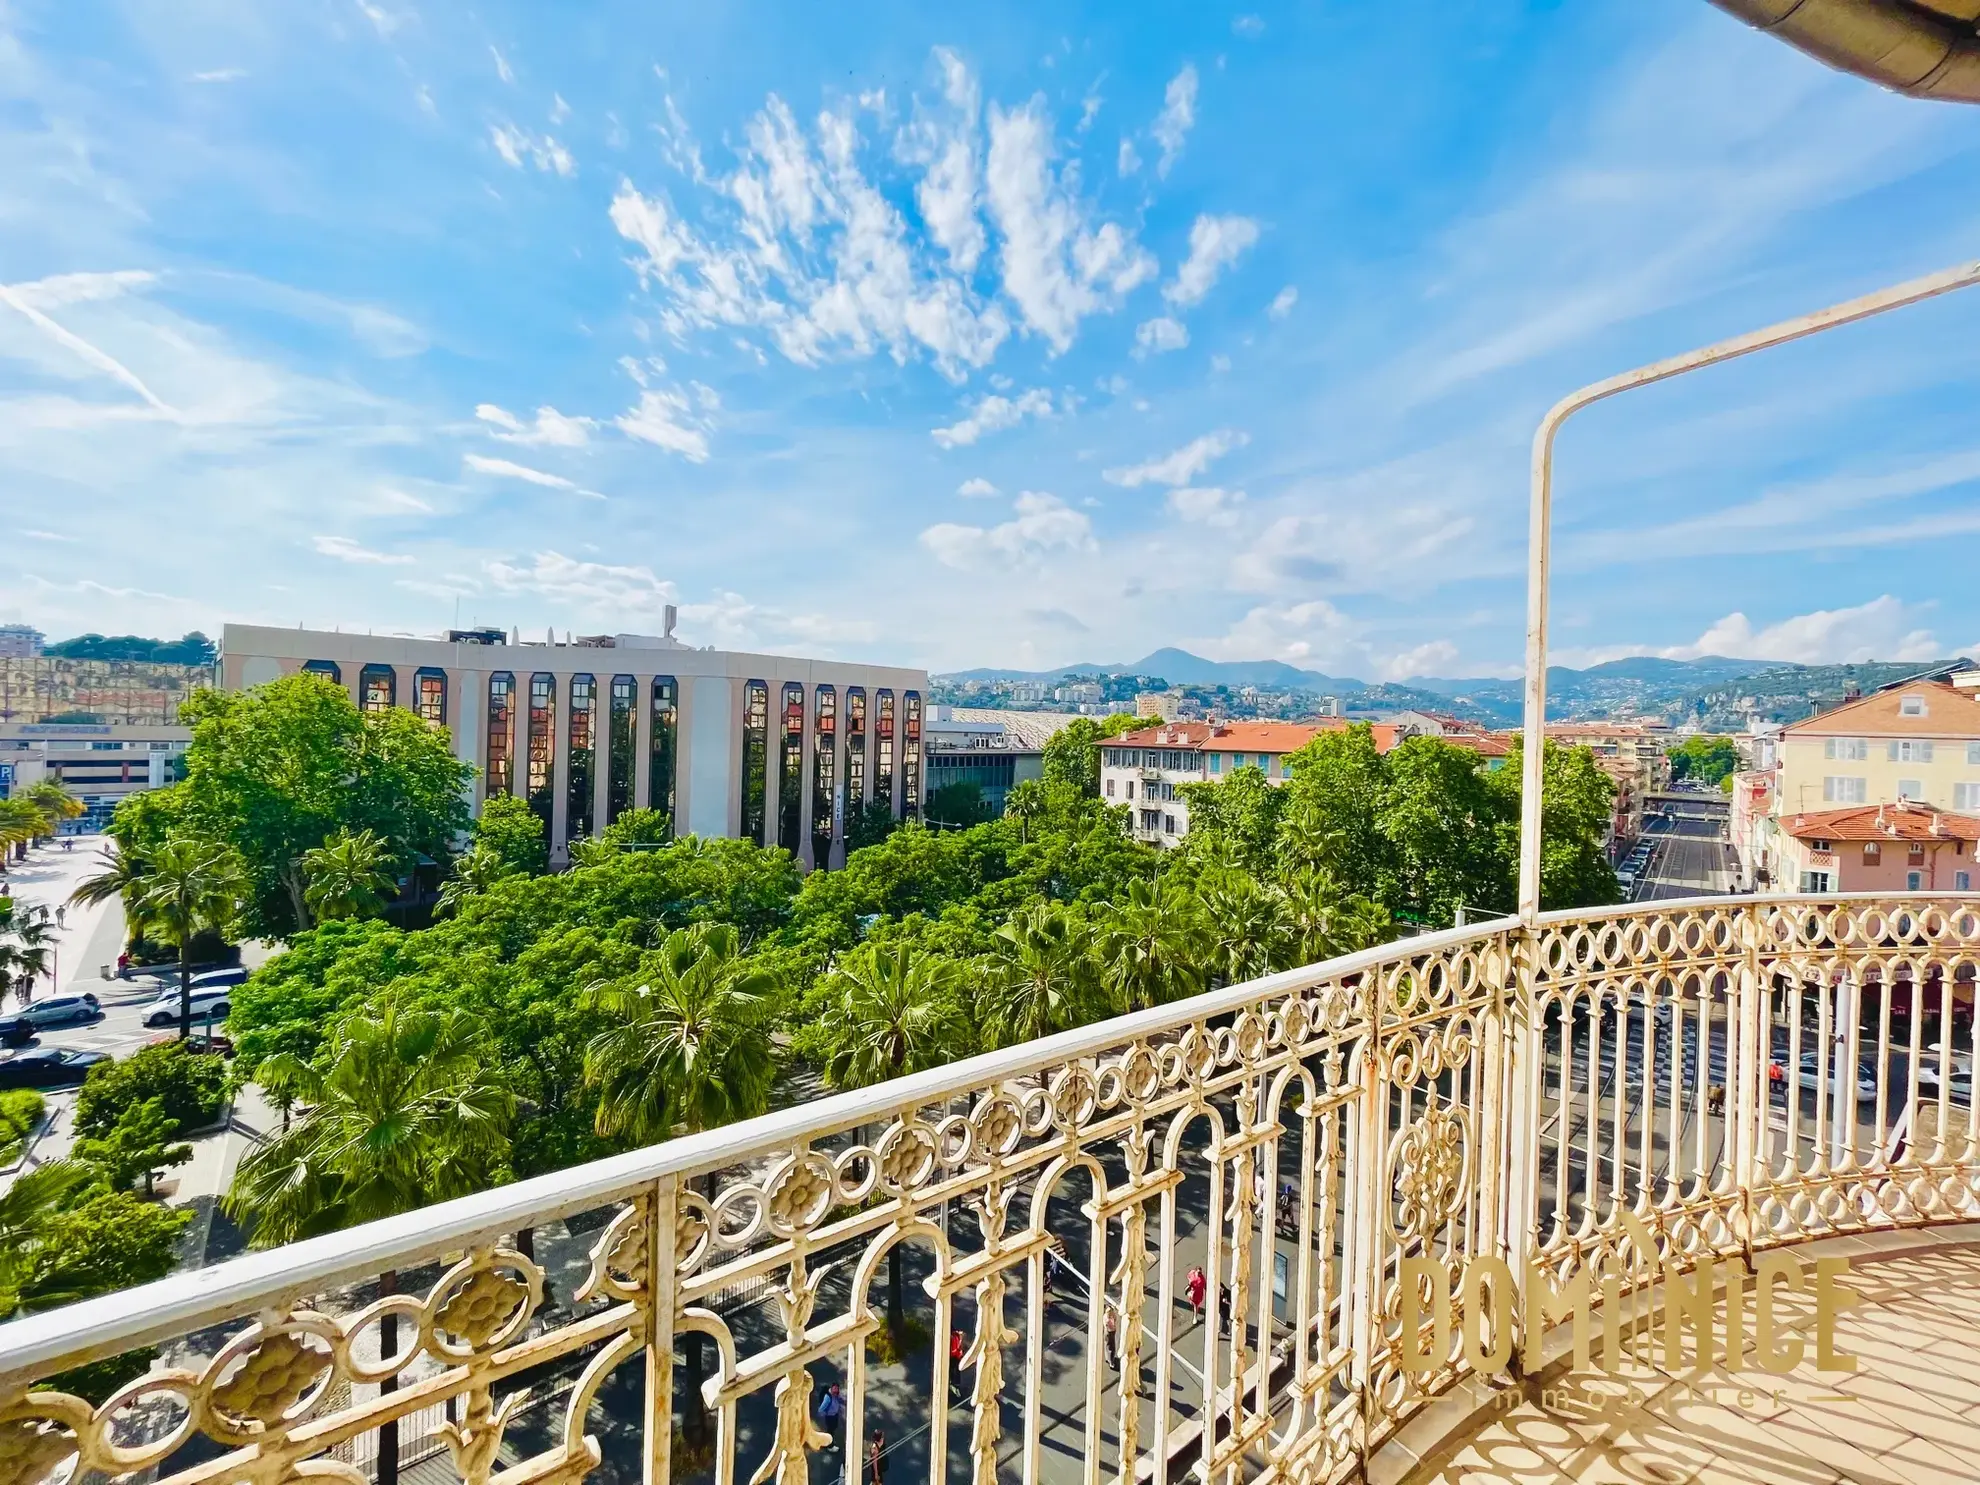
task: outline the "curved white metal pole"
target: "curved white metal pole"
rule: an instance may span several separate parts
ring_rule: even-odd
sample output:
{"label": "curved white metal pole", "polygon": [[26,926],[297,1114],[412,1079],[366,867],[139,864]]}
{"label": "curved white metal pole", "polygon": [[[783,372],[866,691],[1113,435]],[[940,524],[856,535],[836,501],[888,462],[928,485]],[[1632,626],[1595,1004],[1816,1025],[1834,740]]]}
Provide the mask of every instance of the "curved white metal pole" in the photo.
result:
{"label": "curved white metal pole", "polygon": [[1880,314],[1980,282],[1980,259],[1658,362],[1586,386],[1555,403],[1540,423],[1532,446],[1526,660],[1522,761],[1522,804],[1518,903],[1520,922],[1531,927],[1539,913],[1544,735],[1553,445],[1558,429],[1574,412],[1619,393]]}

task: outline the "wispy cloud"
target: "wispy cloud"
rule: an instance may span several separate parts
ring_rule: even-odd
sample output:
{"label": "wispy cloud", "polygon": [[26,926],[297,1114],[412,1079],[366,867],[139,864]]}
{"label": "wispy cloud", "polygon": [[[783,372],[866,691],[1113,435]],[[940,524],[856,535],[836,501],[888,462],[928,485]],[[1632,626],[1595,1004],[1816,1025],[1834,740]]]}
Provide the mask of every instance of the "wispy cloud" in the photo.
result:
{"label": "wispy cloud", "polygon": [[1194,124],[1199,79],[1194,64],[1186,64],[1166,86],[1163,109],[1150,128],[1150,133],[1162,150],[1156,171],[1165,178]]}
{"label": "wispy cloud", "polygon": [[519,169],[530,163],[540,172],[553,172],[562,177],[574,176],[577,164],[568,150],[553,137],[534,133],[512,123],[490,125],[490,139],[498,154],[511,167]]}
{"label": "wispy cloud", "polygon": [[989,498],[999,494],[998,488],[988,480],[980,477],[973,477],[959,484],[956,493],[963,498]]}
{"label": "wispy cloud", "polygon": [[1248,442],[1248,435],[1239,431],[1223,429],[1199,437],[1166,455],[1131,466],[1110,468],[1103,471],[1103,478],[1117,486],[1135,488],[1152,483],[1178,487],[1188,484],[1205,471],[1218,459]]}
{"label": "wispy cloud", "polygon": [[589,441],[590,432],[597,427],[595,420],[581,416],[568,416],[547,405],[537,408],[533,424],[527,423],[497,405],[484,403],[477,406],[475,412],[477,419],[495,426],[495,438],[523,445],[545,445],[561,447],[581,447]]}
{"label": "wispy cloud", "polygon": [[999,566],[1014,566],[1058,550],[1092,549],[1094,542],[1090,519],[1050,493],[1025,491],[1015,499],[1013,520],[990,527],[941,522],[922,531],[920,540],[938,562],[951,567],[967,569],[988,563]]}
{"label": "wispy cloud", "polygon": [[463,464],[469,470],[497,477],[512,479],[547,488],[562,490],[596,499],[605,498],[596,492],[581,488],[571,479],[504,459],[470,453],[463,456]]}
{"label": "wispy cloud", "polygon": [[1296,286],[1288,285],[1279,291],[1268,307],[1268,316],[1275,321],[1283,321],[1289,316],[1298,302],[1299,292]]}
{"label": "wispy cloud", "polygon": [[411,556],[385,553],[366,547],[351,539],[332,535],[316,535],[311,538],[313,548],[319,554],[345,562],[364,565],[412,565],[415,559]]}
{"label": "wispy cloud", "polygon": [[1253,219],[1234,215],[1219,216],[1204,214],[1195,219],[1190,232],[1188,256],[1177,272],[1175,279],[1163,289],[1163,297],[1172,304],[1185,307],[1201,303],[1221,274],[1258,240],[1259,228]]}
{"label": "wispy cloud", "polygon": [[995,393],[984,396],[967,415],[952,424],[930,430],[935,442],[945,449],[974,445],[984,434],[1017,427],[1026,417],[1047,418],[1053,413],[1052,395],[1044,389],[1031,389],[1012,399]]}
{"label": "wispy cloud", "polygon": [[695,463],[707,462],[710,452],[705,419],[683,392],[654,388],[642,390],[638,404],[615,420],[617,426],[630,437],[677,454]]}

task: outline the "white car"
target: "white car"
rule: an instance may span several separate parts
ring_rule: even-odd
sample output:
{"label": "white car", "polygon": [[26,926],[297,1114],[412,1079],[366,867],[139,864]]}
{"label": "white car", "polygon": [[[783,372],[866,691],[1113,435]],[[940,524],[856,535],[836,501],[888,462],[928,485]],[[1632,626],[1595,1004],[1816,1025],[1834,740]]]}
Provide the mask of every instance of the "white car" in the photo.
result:
{"label": "white car", "polygon": [[[224,1022],[230,1011],[230,987],[202,987],[194,986],[190,997],[191,1019],[195,1024]],[[180,991],[173,989],[160,996],[144,1011],[143,1024],[148,1027],[175,1025],[179,1022],[181,1013]]]}

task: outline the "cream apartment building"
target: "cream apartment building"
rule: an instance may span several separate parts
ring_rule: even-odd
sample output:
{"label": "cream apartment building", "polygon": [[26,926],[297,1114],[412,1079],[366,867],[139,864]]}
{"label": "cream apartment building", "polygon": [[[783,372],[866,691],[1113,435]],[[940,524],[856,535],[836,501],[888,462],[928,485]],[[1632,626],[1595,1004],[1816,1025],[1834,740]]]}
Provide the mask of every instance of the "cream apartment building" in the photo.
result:
{"label": "cream apartment building", "polygon": [[569,842],[595,835],[631,807],[661,809],[682,833],[782,844],[807,867],[843,864],[846,823],[871,799],[883,799],[899,818],[919,818],[925,791],[922,731],[927,674],[920,670],[694,648],[672,636],[621,634],[528,642],[498,629],[455,630],[443,638],[338,633],[228,624],[216,669],[220,686],[234,691],[306,669],[342,685],[365,711],[403,707],[451,733],[455,755],[475,769],[472,807],[502,792],[527,800],[546,822],[553,864],[567,861]]}
{"label": "cream apartment building", "polygon": [[1670,765],[1666,750],[1668,732],[1638,724],[1589,721],[1548,724],[1547,738],[1560,746],[1589,748],[1597,765],[1616,785],[1612,834],[1615,839],[1632,840],[1642,833],[1646,797],[1669,787]]}

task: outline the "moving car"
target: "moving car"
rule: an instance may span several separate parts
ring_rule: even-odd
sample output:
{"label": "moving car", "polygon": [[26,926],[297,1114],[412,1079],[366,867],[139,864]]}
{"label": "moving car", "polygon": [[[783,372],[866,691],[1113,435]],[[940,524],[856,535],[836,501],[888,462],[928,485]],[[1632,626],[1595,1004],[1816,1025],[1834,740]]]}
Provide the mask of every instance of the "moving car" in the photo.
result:
{"label": "moving car", "polygon": [[[229,1013],[230,986],[202,986],[194,984],[190,995],[191,1018],[195,1023],[224,1021]],[[143,1012],[143,1024],[148,1027],[176,1025],[180,1018],[181,1004],[180,992],[175,988],[164,993]]]}
{"label": "moving car", "polygon": [[[1830,1088],[1833,1075],[1824,1071],[1818,1054],[1812,1051],[1801,1054],[1798,1083],[1802,1089]],[[1856,1096],[1859,1101],[1875,1100],[1877,1090],[1875,1068],[1869,1062],[1859,1062],[1856,1072]]]}
{"label": "moving car", "polygon": [[83,1082],[91,1068],[111,1060],[107,1053],[65,1048],[36,1048],[0,1057],[0,1088],[49,1088],[78,1085]]}

